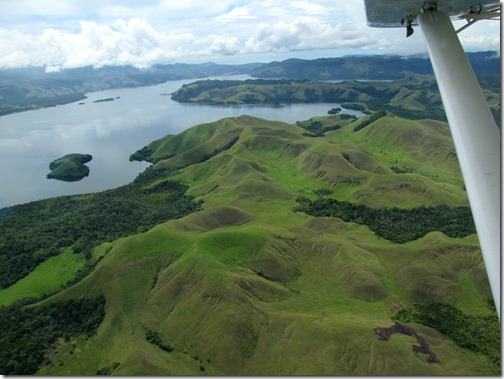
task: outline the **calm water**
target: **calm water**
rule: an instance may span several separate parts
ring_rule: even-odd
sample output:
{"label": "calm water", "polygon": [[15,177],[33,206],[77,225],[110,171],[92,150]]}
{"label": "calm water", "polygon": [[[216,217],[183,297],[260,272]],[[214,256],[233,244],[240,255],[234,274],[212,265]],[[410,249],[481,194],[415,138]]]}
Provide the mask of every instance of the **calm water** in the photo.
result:
{"label": "calm water", "polygon": [[[193,80],[181,80],[148,87],[109,90],[90,93],[82,106],[76,103],[0,117],[0,208],[51,197],[101,191],[128,183],[147,167],[147,163],[129,162],[129,155],[147,144],[168,134],[176,134],[194,125],[244,114],[292,123],[319,115],[325,115],[329,109],[339,104],[300,104],[280,106],[235,106],[231,107],[182,104],[172,101],[169,96],[161,96],[162,93],[170,93]],[[69,153],[83,153],[93,155],[93,160],[87,164],[90,169],[90,175],[79,182],[65,182],[46,179],[49,162]],[[92,103],[93,101],[110,97],[119,99],[109,102]],[[224,77],[230,79],[246,79],[250,77],[242,76]],[[346,109],[344,113],[361,114]]]}

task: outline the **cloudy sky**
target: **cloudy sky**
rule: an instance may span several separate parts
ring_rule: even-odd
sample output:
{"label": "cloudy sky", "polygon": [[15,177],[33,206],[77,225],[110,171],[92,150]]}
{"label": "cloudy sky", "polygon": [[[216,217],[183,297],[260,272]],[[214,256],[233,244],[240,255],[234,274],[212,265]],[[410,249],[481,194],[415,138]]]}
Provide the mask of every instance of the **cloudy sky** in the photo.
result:
{"label": "cloudy sky", "polygon": [[[308,59],[356,54],[411,54],[425,52],[426,48],[420,30],[407,40],[403,29],[383,29],[369,28],[366,23],[364,0],[120,0],[0,0],[0,67],[45,66],[48,70],[86,66],[121,65],[126,64],[144,67],[157,63],[196,62],[240,63],[279,60],[295,57]],[[500,26],[498,21],[480,21],[459,35],[466,51],[500,50]],[[462,26],[465,22],[459,22],[456,27]]]}

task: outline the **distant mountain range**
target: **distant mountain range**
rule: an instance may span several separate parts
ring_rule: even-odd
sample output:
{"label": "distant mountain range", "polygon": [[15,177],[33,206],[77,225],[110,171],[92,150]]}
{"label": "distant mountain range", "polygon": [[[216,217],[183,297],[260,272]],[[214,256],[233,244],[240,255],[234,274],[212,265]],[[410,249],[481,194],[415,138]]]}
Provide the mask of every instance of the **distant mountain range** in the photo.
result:
{"label": "distant mountain range", "polygon": [[[291,59],[280,62],[272,62],[258,67],[252,70],[249,75],[260,78],[281,78],[323,80],[364,79],[373,80],[398,80],[407,73],[424,74],[433,74],[432,66],[428,57],[424,56],[399,56],[375,55],[373,56],[349,56],[338,58],[322,58],[313,60]],[[486,52],[468,53],[467,55],[477,76],[500,75],[500,56],[495,52]]]}

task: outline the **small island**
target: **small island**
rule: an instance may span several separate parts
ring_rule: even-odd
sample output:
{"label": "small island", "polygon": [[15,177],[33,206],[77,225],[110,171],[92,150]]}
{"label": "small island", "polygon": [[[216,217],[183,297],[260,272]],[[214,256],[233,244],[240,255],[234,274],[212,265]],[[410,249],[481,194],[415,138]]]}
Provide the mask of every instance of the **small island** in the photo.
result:
{"label": "small island", "polygon": [[57,159],[50,163],[49,168],[52,171],[47,175],[47,179],[53,179],[70,182],[78,181],[89,175],[90,169],[84,164],[92,160],[92,156],[88,154],[81,154],[75,153],[73,154],[69,154]]}
{"label": "small island", "polygon": [[108,102],[116,100],[113,98],[104,98],[106,99],[101,99],[93,101],[93,103]]}

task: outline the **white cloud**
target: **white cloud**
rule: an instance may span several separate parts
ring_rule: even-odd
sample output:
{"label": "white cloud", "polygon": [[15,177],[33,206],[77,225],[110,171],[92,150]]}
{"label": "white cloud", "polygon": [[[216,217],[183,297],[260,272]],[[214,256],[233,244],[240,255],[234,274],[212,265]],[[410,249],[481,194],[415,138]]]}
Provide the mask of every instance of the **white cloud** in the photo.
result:
{"label": "white cloud", "polygon": [[[200,59],[216,60],[221,57],[298,52],[331,50],[331,55],[358,53],[397,53],[408,54],[426,51],[422,36],[419,31],[406,40],[404,30],[367,28],[363,1],[305,0],[209,0],[197,0],[102,0],[42,2],[38,0],[0,1],[0,67],[46,66],[48,70],[92,65],[96,66],[129,64],[141,67],[159,63]],[[500,50],[500,36],[498,23],[482,21],[461,33],[460,37],[466,50]]]}
{"label": "white cloud", "polygon": [[298,10],[302,11],[304,14],[315,15],[321,15],[326,14],[328,13],[328,9],[324,6],[319,4],[314,3],[311,1],[292,1],[291,4],[292,8]]}
{"label": "white cloud", "polygon": [[246,41],[244,51],[248,53],[306,50],[315,49],[333,49],[342,47],[361,48],[376,46],[377,41],[369,36],[351,31],[345,30],[341,24],[336,25],[335,27],[321,22],[316,18],[308,16],[296,18],[292,23],[280,21],[272,25],[261,23],[258,27],[254,35]]}
{"label": "white cloud", "polygon": [[25,34],[18,31],[0,28],[0,67],[32,66],[52,66],[64,68],[72,68],[90,65],[97,67],[105,65],[124,65],[128,64],[141,67],[177,58],[175,51],[180,51],[180,47],[194,42],[195,37],[190,34],[183,34],[173,35],[160,33],[144,20],[135,18],[128,21],[118,20],[111,26],[98,24],[94,22],[80,22],[80,32],[76,33],[63,32],[53,29],[47,29],[40,35]]}
{"label": "white cloud", "polygon": [[202,40],[196,43],[201,44],[208,46],[206,49],[197,51],[197,55],[202,56],[225,55],[233,55],[239,53],[241,49],[241,45],[238,39],[234,37],[226,37],[215,35],[211,35]]}
{"label": "white cloud", "polygon": [[242,7],[235,7],[227,13],[218,15],[215,19],[215,20],[220,21],[224,21],[224,22],[240,20],[247,19],[252,19],[256,18],[255,16],[251,14],[251,8],[246,6]]}

